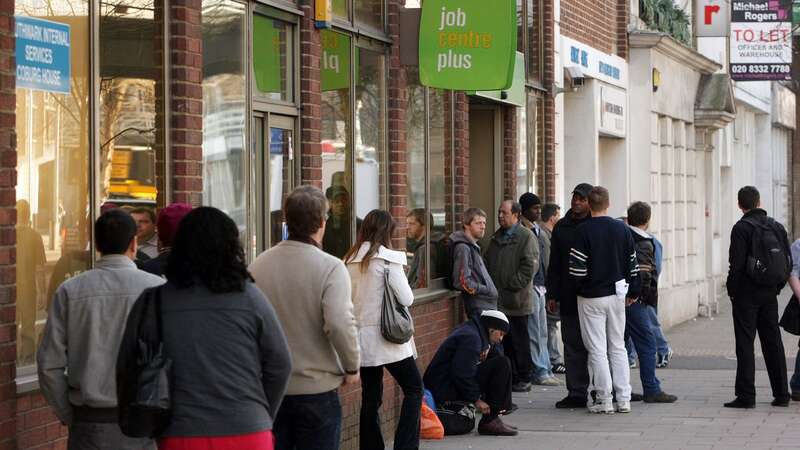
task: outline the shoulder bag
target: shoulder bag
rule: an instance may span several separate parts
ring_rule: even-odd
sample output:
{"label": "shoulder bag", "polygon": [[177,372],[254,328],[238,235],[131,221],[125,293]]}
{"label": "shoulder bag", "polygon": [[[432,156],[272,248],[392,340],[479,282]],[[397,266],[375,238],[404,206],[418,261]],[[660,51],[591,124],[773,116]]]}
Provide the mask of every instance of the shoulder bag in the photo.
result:
{"label": "shoulder bag", "polygon": [[384,339],[395,344],[403,344],[409,341],[414,333],[414,327],[412,318],[408,308],[399,303],[397,299],[396,294],[390,283],[390,269],[388,260],[385,265],[384,276],[384,292],[382,304],[381,319],[381,333]]}

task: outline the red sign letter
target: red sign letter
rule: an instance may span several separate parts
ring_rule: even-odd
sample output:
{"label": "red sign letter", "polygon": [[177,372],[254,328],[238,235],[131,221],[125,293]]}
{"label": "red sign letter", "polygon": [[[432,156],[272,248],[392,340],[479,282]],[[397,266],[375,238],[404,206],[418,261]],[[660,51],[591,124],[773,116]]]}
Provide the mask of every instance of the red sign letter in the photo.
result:
{"label": "red sign letter", "polygon": [[706,5],[704,8],[704,24],[706,25],[710,25],[712,24],[712,20],[713,14],[717,14],[720,10],[720,6],[718,5]]}

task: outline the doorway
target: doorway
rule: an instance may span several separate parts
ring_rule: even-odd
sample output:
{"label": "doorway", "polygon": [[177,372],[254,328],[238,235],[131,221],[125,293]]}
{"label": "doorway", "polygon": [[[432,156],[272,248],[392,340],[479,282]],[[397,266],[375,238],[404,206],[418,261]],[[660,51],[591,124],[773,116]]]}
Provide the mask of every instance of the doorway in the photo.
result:
{"label": "doorway", "polygon": [[496,213],[502,199],[501,175],[499,171],[502,170],[502,111],[497,105],[470,104],[469,119],[469,141],[470,145],[469,176],[469,189],[470,207],[479,207],[487,213],[487,231],[485,237],[479,242],[480,248],[485,248],[498,226]]}
{"label": "doorway", "polygon": [[264,112],[255,112],[253,116],[253,139],[256,193],[254,197],[255,203],[253,211],[256,211],[255,223],[256,235],[254,241],[256,253],[263,251],[286,239],[288,234],[282,210],[283,202],[294,186],[295,174],[295,150],[295,118]]}

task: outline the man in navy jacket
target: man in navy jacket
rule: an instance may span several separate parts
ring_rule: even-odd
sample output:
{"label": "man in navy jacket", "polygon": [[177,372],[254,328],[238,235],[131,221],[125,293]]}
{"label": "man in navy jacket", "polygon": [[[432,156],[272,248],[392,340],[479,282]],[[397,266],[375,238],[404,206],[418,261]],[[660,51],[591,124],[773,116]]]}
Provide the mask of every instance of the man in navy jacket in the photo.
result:
{"label": "man in navy jacket", "polygon": [[500,343],[509,329],[508,319],[502,312],[489,310],[482,312],[481,317],[474,317],[457,328],[440,346],[424,375],[424,384],[432,393],[438,406],[450,402],[472,402],[483,415],[478,427],[479,433],[485,435],[512,436],[517,434],[517,430],[503,423],[499,416],[511,410],[511,365],[509,359],[498,352],[489,353],[491,346]]}

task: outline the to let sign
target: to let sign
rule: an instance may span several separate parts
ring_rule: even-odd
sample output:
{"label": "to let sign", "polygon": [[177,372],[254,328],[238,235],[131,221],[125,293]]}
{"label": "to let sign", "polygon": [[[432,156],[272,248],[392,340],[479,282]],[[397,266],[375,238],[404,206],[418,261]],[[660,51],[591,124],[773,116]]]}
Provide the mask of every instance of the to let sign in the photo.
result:
{"label": "to let sign", "polygon": [[497,0],[490,5],[484,0],[425,0],[422,5],[419,39],[419,63],[421,84],[431,87],[458,90],[506,90],[512,85],[516,46],[516,19],[515,2],[511,0]]}
{"label": "to let sign", "polygon": [[790,80],[792,55],[791,40],[792,33],[791,12],[792,0],[731,0],[730,65],[730,74],[733,79],[739,81]]}
{"label": "to let sign", "polygon": [[16,87],[58,93],[70,93],[70,25],[35,18],[15,16],[16,60],[17,65],[16,76]]}

